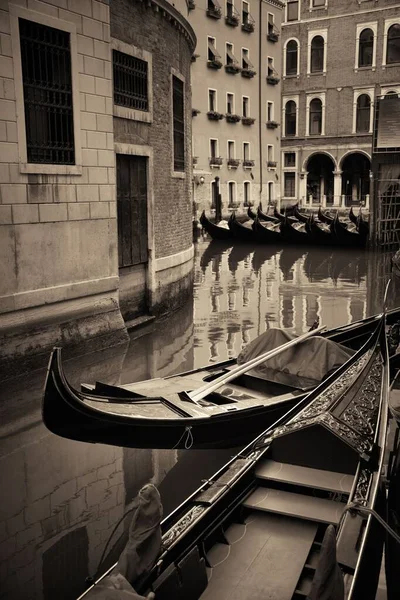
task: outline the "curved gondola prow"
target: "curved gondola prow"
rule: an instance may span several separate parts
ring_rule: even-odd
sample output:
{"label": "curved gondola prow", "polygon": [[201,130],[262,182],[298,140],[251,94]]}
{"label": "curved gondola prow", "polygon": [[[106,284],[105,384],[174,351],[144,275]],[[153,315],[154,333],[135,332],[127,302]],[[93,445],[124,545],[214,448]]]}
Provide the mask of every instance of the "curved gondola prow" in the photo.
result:
{"label": "curved gondola prow", "polygon": [[356,225],[357,225],[358,217],[354,214],[353,209],[353,207],[351,207],[349,213],[349,220]]}
{"label": "curved gondola prow", "polygon": [[331,224],[334,220],[334,217],[332,217],[326,214],[322,211],[322,207],[320,206],[318,210],[318,216],[319,220],[327,224]]}
{"label": "curved gondola prow", "polygon": [[247,213],[249,219],[254,220],[257,216],[257,214],[253,211],[251,206],[248,206]]}
{"label": "curved gondola prow", "polygon": [[[68,422],[69,414],[68,408],[69,404],[64,391],[66,387],[70,388],[63,371],[61,357],[62,349],[59,347],[54,347],[51,353],[47,370],[42,400],[42,420],[48,430],[58,435],[62,435],[60,431],[59,423],[64,421]],[[53,400],[61,395],[63,398],[63,402],[57,402]],[[74,390],[74,394],[78,393]]]}

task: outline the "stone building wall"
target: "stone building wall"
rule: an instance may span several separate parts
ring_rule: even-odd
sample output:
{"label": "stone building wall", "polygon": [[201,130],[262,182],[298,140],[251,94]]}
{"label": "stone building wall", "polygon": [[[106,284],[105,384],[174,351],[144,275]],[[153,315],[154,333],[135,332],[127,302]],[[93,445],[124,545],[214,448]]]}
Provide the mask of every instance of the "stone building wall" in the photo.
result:
{"label": "stone building wall", "polygon": [[[126,332],[118,306],[118,279],[117,260],[114,150],[113,143],[111,64],[109,46],[109,9],[106,3],[93,0],[50,0],[46,2],[21,0],[16,3],[2,1],[0,13],[1,46],[0,67],[0,185],[1,194],[0,215],[0,329],[1,333],[0,356],[5,359],[39,352],[57,343],[74,343],[92,337],[102,338],[105,334],[114,333],[114,343],[125,339]],[[74,164],[29,163],[27,156],[22,68],[19,25],[21,19],[63,31],[69,35],[75,148]]]}

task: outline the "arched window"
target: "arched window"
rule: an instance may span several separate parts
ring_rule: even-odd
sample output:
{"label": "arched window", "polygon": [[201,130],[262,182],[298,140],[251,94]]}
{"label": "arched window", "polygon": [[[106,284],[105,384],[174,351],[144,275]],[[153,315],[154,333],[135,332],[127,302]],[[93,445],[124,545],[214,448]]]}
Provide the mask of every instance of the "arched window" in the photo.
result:
{"label": "arched window", "polygon": [[373,62],[373,53],[374,35],[373,31],[369,28],[363,30],[360,34],[359,41],[359,55],[358,66],[363,67],[372,66]]}
{"label": "arched window", "polygon": [[310,135],[320,135],[322,132],[322,102],[319,98],[315,98],[310,102],[309,117],[309,131]]}
{"label": "arched window", "polygon": [[296,112],[296,104],[292,99],[286,103],[285,108],[285,136],[296,136],[296,121],[297,117]]}
{"label": "arched window", "polygon": [[400,24],[393,24],[389,29],[387,35],[387,55],[386,62],[387,64],[396,63],[400,63]]}
{"label": "arched window", "polygon": [[362,94],[357,98],[356,127],[356,133],[364,133],[369,132],[370,128],[370,120],[371,102],[369,94]]}
{"label": "arched window", "polygon": [[318,35],[313,38],[311,44],[311,73],[323,72],[324,68],[324,41],[323,37]]}
{"label": "arched window", "polygon": [[286,50],[286,75],[296,75],[298,72],[297,63],[298,65],[298,44],[295,40],[291,40],[287,43]]}

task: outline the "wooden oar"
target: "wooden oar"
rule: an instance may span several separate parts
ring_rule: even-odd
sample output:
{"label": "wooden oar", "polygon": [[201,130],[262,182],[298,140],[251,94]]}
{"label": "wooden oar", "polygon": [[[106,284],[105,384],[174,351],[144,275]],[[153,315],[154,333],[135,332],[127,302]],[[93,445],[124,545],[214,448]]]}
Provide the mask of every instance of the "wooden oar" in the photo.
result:
{"label": "wooden oar", "polygon": [[247,371],[272,358],[289,348],[294,346],[302,342],[306,339],[316,334],[325,329],[325,326],[321,326],[316,329],[307,332],[299,337],[295,338],[276,348],[268,351],[254,358],[222,375],[222,376],[190,393],[188,395],[192,401],[196,402],[200,400],[217,389],[222,385],[243,374]]}

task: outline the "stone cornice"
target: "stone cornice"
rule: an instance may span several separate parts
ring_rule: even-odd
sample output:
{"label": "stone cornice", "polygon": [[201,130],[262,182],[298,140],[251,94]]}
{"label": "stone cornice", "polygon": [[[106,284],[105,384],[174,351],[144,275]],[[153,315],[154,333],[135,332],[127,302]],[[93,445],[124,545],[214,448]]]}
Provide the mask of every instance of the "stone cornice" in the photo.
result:
{"label": "stone cornice", "polygon": [[280,0],[263,0],[264,3],[270,4],[278,8],[283,9],[284,9],[285,5],[285,3]]}
{"label": "stone cornice", "polygon": [[170,21],[173,26],[181,33],[182,33],[187,40],[192,54],[196,46],[197,40],[194,30],[189,23],[184,17],[171,3],[166,0],[140,0],[144,5],[153,8],[155,12],[159,12],[165,18]]}

